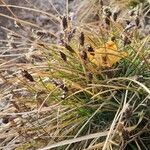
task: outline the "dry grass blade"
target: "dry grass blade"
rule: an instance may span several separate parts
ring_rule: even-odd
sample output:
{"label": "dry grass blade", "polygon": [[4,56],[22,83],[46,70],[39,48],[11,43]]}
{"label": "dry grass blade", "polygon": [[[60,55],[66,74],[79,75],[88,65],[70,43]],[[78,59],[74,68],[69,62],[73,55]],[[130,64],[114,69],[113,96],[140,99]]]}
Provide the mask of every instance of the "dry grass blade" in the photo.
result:
{"label": "dry grass blade", "polygon": [[67,140],[62,141],[55,144],[53,144],[44,148],[38,149],[41,150],[46,150],[58,147],[65,145],[66,145],[78,142],[91,139],[96,138],[104,137],[107,136],[108,132],[106,130],[105,132],[95,133],[96,134],[91,134],[84,136],[73,139]]}

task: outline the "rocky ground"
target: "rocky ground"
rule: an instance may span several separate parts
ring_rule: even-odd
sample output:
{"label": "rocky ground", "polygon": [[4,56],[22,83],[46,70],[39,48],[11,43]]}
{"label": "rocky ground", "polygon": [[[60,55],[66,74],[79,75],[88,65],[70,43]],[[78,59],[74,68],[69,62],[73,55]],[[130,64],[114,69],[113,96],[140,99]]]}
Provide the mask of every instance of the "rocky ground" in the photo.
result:
{"label": "rocky ground", "polygon": [[[50,13],[55,15],[56,16],[61,16],[65,14],[67,9],[66,0],[12,0],[4,0],[4,2],[2,1],[0,2],[2,6],[3,5],[7,4],[11,5],[15,5],[19,6],[28,7],[43,11],[47,13]],[[27,10],[18,8],[10,8],[14,14],[15,15],[20,19],[34,23],[45,29],[56,30],[57,27],[54,25],[52,21],[50,21],[48,16],[32,11]],[[7,18],[1,15],[0,16],[0,26],[3,26],[8,28],[14,30],[14,20],[10,19]],[[4,7],[1,7],[0,9],[0,13],[13,17],[13,15],[8,8]],[[75,8],[77,1],[69,0],[69,11],[71,11]],[[7,36],[6,35],[3,29],[1,27],[0,29],[0,39],[2,39]]]}
{"label": "rocky ground", "polygon": [[[66,0],[12,0],[5,0],[0,2],[1,5],[9,4],[10,5],[14,5],[32,8],[43,11],[47,13],[53,14],[58,17],[59,17],[66,14],[67,10],[69,10],[69,12],[74,14],[74,16],[79,15],[79,13],[82,14],[88,10],[86,7],[86,3],[88,6],[90,2],[85,3],[84,1],[83,3],[79,0],[75,0],[77,1],[72,0],[68,0],[69,2],[69,8],[67,8]],[[47,30],[56,31],[58,30],[58,28],[55,23],[51,20],[50,20],[48,16],[36,12],[23,9],[19,8],[11,8],[1,7],[0,9],[0,13],[4,14],[4,15],[8,15],[12,17],[16,16],[16,17],[25,21],[29,21]],[[0,15],[0,26],[2,27],[6,27],[10,29],[15,30],[14,25],[14,20],[8,18],[3,16],[3,15]],[[148,32],[146,31],[145,30],[149,30],[149,26],[148,28],[147,25],[150,25],[150,12],[148,12],[150,6],[144,5],[141,4],[140,9],[142,9],[146,15],[143,21],[145,28],[144,33],[145,32]],[[1,27],[0,30],[0,39],[3,39],[5,36],[6,38],[6,33]],[[91,16],[92,13],[95,15],[98,11],[99,10],[95,10],[95,12],[91,12],[87,19],[90,20],[94,17]],[[121,6],[117,6],[113,4],[110,5],[114,7],[114,10],[118,9]],[[105,4],[109,2],[108,1],[104,1]],[[76,8],[78,5],[78,11]],[[13,14],[11,12],[12,10]],[[126,13],[122,12],[123,13],[125,14]]]}

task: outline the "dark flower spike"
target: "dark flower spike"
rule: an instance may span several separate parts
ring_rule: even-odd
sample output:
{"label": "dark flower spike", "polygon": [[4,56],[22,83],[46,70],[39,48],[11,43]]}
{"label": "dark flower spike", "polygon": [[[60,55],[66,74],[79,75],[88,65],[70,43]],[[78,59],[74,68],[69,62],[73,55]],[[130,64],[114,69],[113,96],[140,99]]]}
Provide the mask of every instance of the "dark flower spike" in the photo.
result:
{"label": "dark flower spike", "polygon": [[84,33],[82,31],[79,38],[80,45],[83,46],[84,46],[85,36],[84,38]]}
{"label": "dark flower spike", "polygon": [[112,36],[111,38],[111,42],[112,40],[113,42],[116,40],[115,36]]}
{"label": "dark flower spike", "polygon": [[87,60],[87,53],[84,51],[81,52],[81,57],[82,59]]}
{"label": "dark flower spike", "polygon": [[133,113],[133,108],[131,106],[127,108],[124,113],[125,119],[130,119]]}
{"label": "dark flower spike", "polygon": [[135,10],[133,10],[130,12],[130,16],[134,16],[135,14]]}
{"label": "dark flower spike", "polygon": [[5,124],[7,124],[9,121],[10,116],[7,116],[2,118],[2,122]]}
{"label": "dark flower spike", "polygon": [[116,21],[117,21],[117,19],[121,11],[116,11],[118,12],[114,12],[112,16],[113,20]]}
{"label": "dark flower spike", "polygon": [[92,46],[88,46],[87,50],[89,51],[87,52],[94,52],[94,48],[93,50]]}
{"label": "dark flower spike", "polygon": [[63,43],[64,47],[71,52],[75,52],[74,51],[71,46],[66,43]]}
{"label": "dark flower spike", "polygon": [[112,13],[109,8],[107,8],[104,10],[105,12],[106,17],[111,18],[109,17],[113,14]]}
{"label": "dark flower spike", "polygon": [[100,0],[100,5],[103,6],[104,5],[103,0]]}
{"label": "dark flower spike", "polygon": [[61,81],[54,79],[53,78],[52,83],[56,86],[57,86],[61,89],[66,93],[69,91],[68,87]]}
{"label": "dark flower spike", "polygon": [[105,17],[105,25],[106,23],[109,27],[110,25],[110,18],[109,17]]}
{"label": "dark flower spike", "polygon": [[68,28],[68,22],[66,17],[65,16],[62,18],[62,22],[63,30],[64,30]]}
{"label": "dark flower spike", "polygon": [[96,13],[93,19],[96,21],[99,21],[100,20],[99,13]]}
{"label": "dark flower spike", "polygon": [[29,81],[34,82],[34,80],[31,74],[28,73],[28,71],[24,70],[22,72],[23,77],[24,77],[29,80]]}
{"label": "dark flower spike", "polygon": [[130,138],[130,134],[128,130],[124,129],[123,128],[122,135],[124,141],[128,141]]}
{"label": "dark flower spike", "polygon": [[42,31],[38,30],[37,32],[36,30],[36,35],[41,38],[42,38],[48,35],[49,34],[44,31]]}
{"label": "dark flower spike", "polygon": [[123,42],[124,42],[124,46],[131,44],[131,43],[130,39],[126,36],[125,35]]}
{"label": "dark flower spike", "polygon": [[76,33],[76,29],[73,29],[72,32],[74,35]]}
{"label": "dark flower spike", "polygon": [[65,54],[61,51],[60,50],[60,55],[62,59],[66,62],[67,60],[67,58]]}
{"label": "dark flower spike", "polygon": [[135,23],[137,27],[139,27],[140,21],[138,15],[135,20]]}
{"label": "dark flower spike", "polygon": [[126,24],[129,25],[131,22],[132,21],[126,20]]}

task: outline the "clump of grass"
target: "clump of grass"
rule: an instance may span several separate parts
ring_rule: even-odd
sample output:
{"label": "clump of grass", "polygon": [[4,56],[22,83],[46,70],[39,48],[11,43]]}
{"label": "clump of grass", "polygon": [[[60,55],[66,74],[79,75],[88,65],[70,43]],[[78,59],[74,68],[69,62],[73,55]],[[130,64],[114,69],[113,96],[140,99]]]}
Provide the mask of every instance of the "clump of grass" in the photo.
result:
{"label": "clump of grass", "polygon": [[[150,114],[149,109],[150,87],[149,83],[150,77],[149,51],[148,47],[149,39],[149,35],[141,38],[139,33],[140,27],[136,23],[133,25],[129,24],[125,24],[125,20],[119,17],[119,13],[114,21],[112,10],[105,6],[100,2],[100,12],[96,21],[87,23],[84,19],[82,23],[77,24],[67,15],[62,16],[59,22],[61,27],[60,36],[54,35],[57,39],[57,43],[47,42],[43,41],[43,34],[38,37],[31,33],[30,37],[24,37],[13,31],[13,35],[19,36],[19,40],[26,39],[29,46],[25,51],[26,55],[24,57],[26,63],[19,61],[20,67],[17,61],[11,64],[2,60],[2,70],[5,70],[12,65],[15,71],[12,76],[1,73],[4,85],[11,85],[13,88],[8,92],[12,94],[11,104],[8,109],[4,110],[0,115],[3,116],[4,123],[7,124],[1,132],[6,134],[1,137],[2,141],[1,147],[5,148],[11,145],[17,150],[24,149],[40,149],[44,150],[49,149],[84,149],[88,150],[95,149],[149,149],[148,141],[149,137],[150,124],[149,116]],[[90,14],[81,14],[81,16],[77,16],[79,20],[83,17],[86,17]],[[91,8],[94,9],[96,3],[93,4]],[[134,16],[130,21],[135,21]],[[11,129],[5,131],[9,126]],[[25,21],[21,23],[29,23]]]}

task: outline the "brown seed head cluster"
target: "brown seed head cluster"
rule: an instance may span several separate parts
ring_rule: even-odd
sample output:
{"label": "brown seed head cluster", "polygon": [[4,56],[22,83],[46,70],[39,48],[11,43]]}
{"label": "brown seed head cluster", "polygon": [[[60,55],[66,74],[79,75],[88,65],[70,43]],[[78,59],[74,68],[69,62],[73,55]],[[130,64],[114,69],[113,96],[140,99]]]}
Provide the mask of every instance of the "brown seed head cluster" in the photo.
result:
{"label": "brown seed head cluster", "polygon": [[64,30],[68,28],[68,21],[66,16],[65,15],[62,19],[62,23],[63,29]]}
{"label": "brown seed head cluster", "polygon": [[84,33],[82,31],[79,38],[80,45],[83,46],[84,46],[85,36],[84,38]]}
{"label": "brown seed head cluster", "polygon": [[31,74],[28,73],[28,71],[24,70],[22,72],[23,77],[24,77],[30,81],[30,82],[34,82],[34,80]]}

